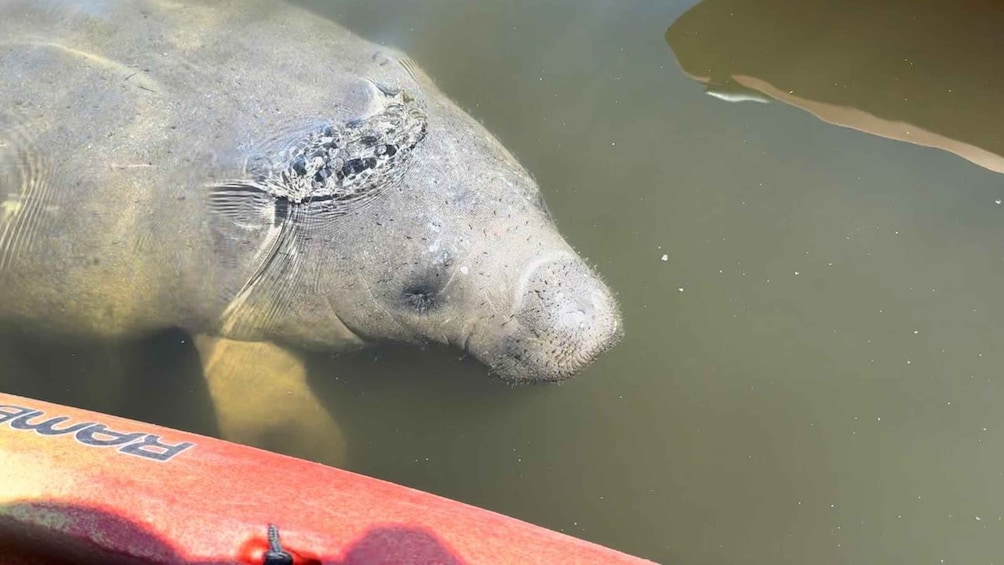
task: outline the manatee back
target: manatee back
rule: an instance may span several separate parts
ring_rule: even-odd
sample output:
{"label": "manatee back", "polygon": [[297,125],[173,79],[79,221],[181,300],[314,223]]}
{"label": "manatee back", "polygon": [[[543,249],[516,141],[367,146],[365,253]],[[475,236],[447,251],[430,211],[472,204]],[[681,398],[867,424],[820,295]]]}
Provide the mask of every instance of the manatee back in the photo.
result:
{"label": "manatee back", "polygon": [[0,113],[0,316],[47,324],[50,329],[118,334],[177,325],[194,330],[211,325],[253,270],[264,229],[219,234],[212,229],[207,184],[240,176],[249,156],[263,144],[320,118],[343,122],[366,112],[371,96],[364,79],[378,49],[331,22],[278,2],[81,2],[28,0],[0,4],[0,99],[7,101]]}

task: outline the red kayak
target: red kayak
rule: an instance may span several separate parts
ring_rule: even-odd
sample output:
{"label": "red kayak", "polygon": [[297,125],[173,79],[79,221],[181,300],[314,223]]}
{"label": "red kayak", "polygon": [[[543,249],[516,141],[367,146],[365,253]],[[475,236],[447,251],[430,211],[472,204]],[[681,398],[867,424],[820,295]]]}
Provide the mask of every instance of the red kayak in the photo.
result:
{"label": "red kayak", "polygon": [[320,564],[553,564],[566,563],[639,564],[647,561],[508,517],[420,491],[341,470],[224,441],[116,417],[0,393],[0,564],[80,563],[313,565]]}

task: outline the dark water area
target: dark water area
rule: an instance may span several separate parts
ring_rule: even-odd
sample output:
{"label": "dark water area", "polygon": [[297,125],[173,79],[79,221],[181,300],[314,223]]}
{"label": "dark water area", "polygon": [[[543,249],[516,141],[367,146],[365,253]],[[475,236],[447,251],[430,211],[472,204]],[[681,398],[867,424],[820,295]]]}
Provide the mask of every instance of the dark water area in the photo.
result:
{"label": "dark water area", "polygon": [[[513,387],[493,379],[477,362],[445,348],[382,347],[350,354],[308,354],[309,382],[344,434],[348,469],[447,496],[665,563],[1004,563],[1004,356],[1004,203],[1004,10],[995,2],[798,2],[771,0],[516,2],[298,1],[363,36],[407,51],[447,95],[485,124],[537,179],[562,234],[616,292],[625,318],[626,339],[581,375],[560,385]],[[50,342],[7,328],[0,343],[0,389],[213,435],[218,431],[191,337],[171,331],[122,343]],[[264,447],[283,452],[283,437]]]}

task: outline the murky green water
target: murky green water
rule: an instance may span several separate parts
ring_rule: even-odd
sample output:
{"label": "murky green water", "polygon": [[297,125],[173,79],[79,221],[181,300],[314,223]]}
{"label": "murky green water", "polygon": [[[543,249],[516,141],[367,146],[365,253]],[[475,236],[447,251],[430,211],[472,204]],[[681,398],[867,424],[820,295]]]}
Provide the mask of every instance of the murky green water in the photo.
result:
{"label": "murky green water", "polygon": [[[1004,85],[999,66],[1004,53],[1004,10],[973,0],[920,8],[909,2],[738,1],[670,2],[487,2],[452,0],[433,2],[314,2],[316,13],[337,18],[359,34],[407,49],[449,95],[485,123],[536,176],[563,233],[619,293],[628,332],[625,341],[582,376],[563,385],[513,389],[487,378],[483,368],[446,351],[384,350],[310,360],[311,380],[349,438],[349,468],[489,508],[664,563],[1004,563],[1004,390],[1001,338],[1004,328]],[[208,433],[215,430],[196,355],[183,336],[169,335],[115,352],[80,343],[0,354],[3,389]],[[98,384],[110,363],[138,376],[122,393]]]}

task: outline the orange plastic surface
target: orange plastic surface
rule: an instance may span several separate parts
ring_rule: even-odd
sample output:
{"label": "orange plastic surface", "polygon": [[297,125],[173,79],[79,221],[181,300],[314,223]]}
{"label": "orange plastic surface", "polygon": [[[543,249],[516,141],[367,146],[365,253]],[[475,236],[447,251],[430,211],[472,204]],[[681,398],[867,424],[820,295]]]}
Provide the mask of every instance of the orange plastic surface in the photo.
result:
{"label": "orange plastic surface", "polygon": [[283,547],[292,553],[297,564],[552,564],[567,563],[638,564],[646,561],[499,514],[373,478],[232,443],[124,419],[0,393],[0,549],[0,563],[150,563],[261,564],[269,523],[278,526]]}

